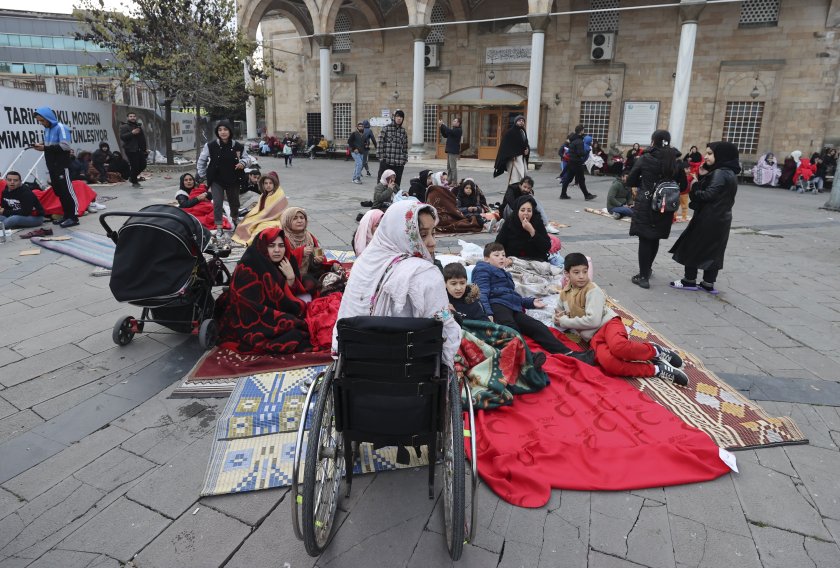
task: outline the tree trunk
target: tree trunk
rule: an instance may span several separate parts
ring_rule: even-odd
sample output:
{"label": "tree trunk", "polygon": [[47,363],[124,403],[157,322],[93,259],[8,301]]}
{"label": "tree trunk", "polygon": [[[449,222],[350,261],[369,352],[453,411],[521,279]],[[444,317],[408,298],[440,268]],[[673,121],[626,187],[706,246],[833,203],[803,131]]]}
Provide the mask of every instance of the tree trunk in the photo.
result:
{"label": "tree trunk", "polygon": [[822,208],[834,211],[840,211],[840,184],[837,180],[835,175],[835,180],[833,181],[832,188],[829,199]]}
{"label": "tree trunk", "polygon": [[165,135],[166,161],[167,165],[174,165],[174,157],[172,145],[172,98],[166,97],[164,101],[164,109]]}

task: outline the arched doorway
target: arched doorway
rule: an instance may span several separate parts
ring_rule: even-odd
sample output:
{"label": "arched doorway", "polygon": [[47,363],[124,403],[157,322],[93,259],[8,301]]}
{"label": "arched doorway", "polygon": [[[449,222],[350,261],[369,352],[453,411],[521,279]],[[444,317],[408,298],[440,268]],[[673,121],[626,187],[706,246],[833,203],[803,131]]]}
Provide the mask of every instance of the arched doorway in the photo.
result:
{"label": "arched doorway", "polygon": [[[452,119],[457,116],[461,117],[464,134],[462,140],[461,157],[495,160],[496,156],[503,135],[513,124],[514,117],[520,114],[526,114],[527,98],[517,93],[502,88],[482,86],[484,87],[469,87],[451,92],[435,102],[439,105],[439,116],[447,125],[451,124]],[[436,157],[444,159],[446,139],[438,135]]]}

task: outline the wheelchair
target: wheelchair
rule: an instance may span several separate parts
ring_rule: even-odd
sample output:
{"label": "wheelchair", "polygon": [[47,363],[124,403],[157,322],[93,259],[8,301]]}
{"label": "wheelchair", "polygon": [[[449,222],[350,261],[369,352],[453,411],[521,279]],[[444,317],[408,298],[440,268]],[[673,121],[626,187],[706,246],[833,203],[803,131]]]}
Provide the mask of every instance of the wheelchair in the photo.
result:
{"label": "wheelchair", "polygon": [[[474,458],[468,467],[465,463],[464,436],[469,432],[472,456],[476,455],[475,421],[471,397],[467,396],[471,428],[465,430],[459,383],[454,374],[441,364],[442,340],[442,323],[432,319],[366,316],[341,319],[337,322],[338,358],[312,386],[307,394],[297,435],[294,458],[291,507],[294,531],[311,556],[318,556],[326,549],[332,535],[343,475],[346,488],[345,497],[349,497],[353,478],[353,469],[361,442],[371,442],[376,446],[408,446],[417,450],[424,444],[428,449],[428,498],[434,499],[435,464],[439,457],[443,475],[443,509],[446,543],[451,559],[459,560],[465,542],[474,539],[476,511],[477,466]],[[470,513],[467,519],[466,475],[470,477]],[[300,484],[301,459],[305,453],[302,480]],[[308,441],[303,444],[308,421]]]}

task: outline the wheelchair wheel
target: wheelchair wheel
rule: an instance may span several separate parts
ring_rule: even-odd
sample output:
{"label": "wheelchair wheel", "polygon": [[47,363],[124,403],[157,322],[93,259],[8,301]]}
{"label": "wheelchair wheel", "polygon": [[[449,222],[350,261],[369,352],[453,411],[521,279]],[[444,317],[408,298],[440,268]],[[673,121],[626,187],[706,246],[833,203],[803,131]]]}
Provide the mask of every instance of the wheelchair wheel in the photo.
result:
{"label": "wheelchair wheel", "polygon": [[454,376],[450,376],[448,388],[446,389],[444,424],[442,439],[443,463],[443,487],[445,534],[448,550],[453,561],[459,560],[461,556],[465,537],[465,459],[463,433],[463,416],[458,381]]}
{"label": "wheelchair wheel", "polygon": [[339,498],[339,493],[344,467],[344,459],[343,436],[335,430],[335,412],[332,382],[327,376],[321,386],[319,396],[310,428],[305,458],[304,481],[302,496],[302,528],[304,544],[308,553],[312,556],[320,556],[330,539]]}

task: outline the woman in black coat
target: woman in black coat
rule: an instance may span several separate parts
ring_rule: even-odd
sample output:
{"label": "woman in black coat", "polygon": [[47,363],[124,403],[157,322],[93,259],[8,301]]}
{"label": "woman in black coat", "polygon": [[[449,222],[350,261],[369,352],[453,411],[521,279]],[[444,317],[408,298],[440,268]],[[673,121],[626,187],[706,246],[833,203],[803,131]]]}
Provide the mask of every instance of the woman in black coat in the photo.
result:
{"label": "woman in black coat", "polygon": [[[685,278],[669,283],[672,287],[683,290],[704,290],[713,294],[719,293],[714,287],[718,272],[722,268],[732,220],[732,211],[737,191],[737,175],[740,171],[738,148],[730,142],[721,141],[710,143],[705,155],[705,169],[709,171],[694,184],[689,194],[690,208],[694,210],[694,214],[687,227],[670,250],[674,260],[685,267]],[[698,285],[697,280],[698,269],[703,269],[703,279]]]}
{"label": "woman in black coat", "polygon": [[651,199],[656,185],[663,180],[675,180],[683,191],[687,185],[684,169],[678,162],[676,150],[670,147],[670,133],[666,130],[657,130],[653,133],[651,145],[640,157],[636,159],[628,177],[627,187],[639,187],[634,206],[634,212],[629,232],[630,236],[639,236],[638,254],[639,273],[630,278],[632,282],[645,289],[650,288],[649,281],[653,262],[658,252],[659,240],[669,238],[674,212],[661,212],[652,208]]}
{"label": "woman in black coat", "polygon": [[495,241],[504,245],[506,255],[531,260],[546,261],[551,247],[551,242],[546,230],[544,222],[537,208],[536,200],[531,195],[524,195],[517,200],[511,214],[506,219]]}

